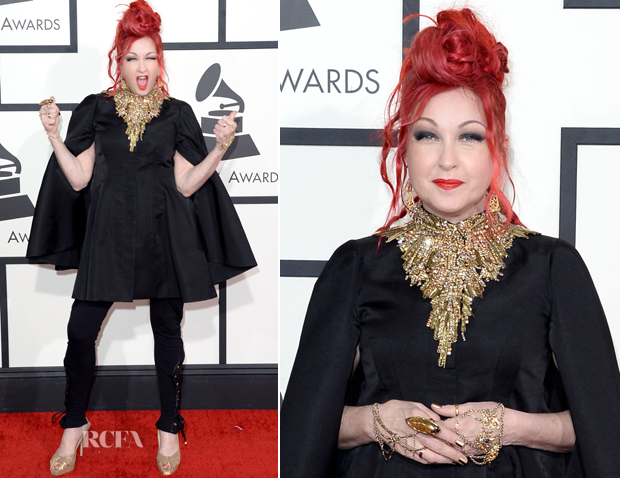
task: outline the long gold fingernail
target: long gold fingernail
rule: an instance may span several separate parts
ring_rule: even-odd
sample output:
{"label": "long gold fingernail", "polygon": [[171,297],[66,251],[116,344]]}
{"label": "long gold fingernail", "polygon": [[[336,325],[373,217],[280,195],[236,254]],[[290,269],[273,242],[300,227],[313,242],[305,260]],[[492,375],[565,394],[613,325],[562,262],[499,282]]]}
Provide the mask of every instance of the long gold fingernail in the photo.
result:
{"label": "long gold fingernail", "polygon": [[442,408],[442,406],[438,404],[434,403],[432,403],[431,406],[435,408]]}
{"label": "long gold fingernail", "polygon": [[463,446],[464,448],[464,443],[460,440],[456,440],[455,443],[457,445],[462,448]]}
{"label": "long gold fingernail", "polygon": [[460,462],[464,465],[468,463],[468,461],[466,457],[461,457],[460,459],[459,457],[459,462]]}

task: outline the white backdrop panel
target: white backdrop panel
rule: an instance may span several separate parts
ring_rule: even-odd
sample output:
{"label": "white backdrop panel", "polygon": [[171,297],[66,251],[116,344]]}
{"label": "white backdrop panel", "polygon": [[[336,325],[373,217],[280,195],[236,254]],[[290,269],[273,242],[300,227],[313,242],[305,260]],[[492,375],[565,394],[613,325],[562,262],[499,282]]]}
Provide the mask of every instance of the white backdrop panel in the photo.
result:
{"label": "white backdrop panel", "polygon": [[[236,0],[227,2],[227,41],[277,41],[279,28],[279,15],[265,15],[265,12],[279,12],[279,6],[278,0],[263,0],[259,2],[252,0]],[[273,74],[277,71],[273,69]]]}
{"label": "white backdrop panel", "polygon": [[[187,1],[179,2],[167,0],[148,0],[154,9],[162,16],[162,38],[164,42],[215,42],[218,38],[218,0]],[[109,11],[120,4],[114,0],[110,4]],[[124,11],[125,7],[119,6],[116,11]],[[115,16],[120,19],[120,14]]]}
{"label": "white backdrop panel", "polygon": [[219,363],[219,314],[218,299],[210,299],[212,300],[185,304],[184,311],[184,319],[182,325],[183,340],[186,357],[186,363],[201,364],[215,364]]}
{"label": "white backdrop panel", "polygon": [[44,265],[39,266],[27,265],[7,265],[7,286],[9,322],[8,327],[10,366],[15,367],[52,366],[60,366],[64,357],[67,341],[67,322],[72,302],[71,295],[75,278],[75,272],[55,272],[52,266]]}
{"label": "white backdrop panel", "polygon": [[69,2],[65,0],[32,0],[25,4],[21,3],[4,5],[0,13],[0,42],[3,46],[58,45],[70,45],[70,15]]}
{"label": "white backdrop panel", "polygon": [[[313,0],[311,4],[320,26],[281,32],[280,38],[280,59],[281,111],[282,125],[289,127],[340,128],[377,128],[381,123],[388,95],[396,83],[399,72],[393,66],[401,60],[402,30],[402,3],[393,1],[379,2],[372,0],[344,1]],[[285,79],[288,71],[290,78]]]}
{"label": "white backdrop panel", "polygon": [[227,293],[227,363],[278,363],[278,278],[279,274],[278,253],[278,205],[245,205],[236,207],[244,224],[259,266],[228,282]]}
{"label": "white backdrop panel", "polygon": [[287,146],[281,148],[281,166],[283,178],[281,188],[281,259],[305,259],[326,260],[339,245],[350,239],[369,236],[384,222],[388,204],[387,191],[379,177],[377,156],[380,150],[375,148]]}
{"label": "white backdrop panel", "polygon": [[[616,305],[620,288],[620,278],[617,272],[620,261],[620,248],[618,248],[618,238],[620,234],[620,226],[615,218],[613,205],[617,202],[617,179],[620,175],[620,146],[578,146],[577,218],[576,245],[588,267],[603,305],[612,333],[616,340],[616,353],[620,358],[620,314]],[[608,205],[608,208],[600,209],[599,205]]]}

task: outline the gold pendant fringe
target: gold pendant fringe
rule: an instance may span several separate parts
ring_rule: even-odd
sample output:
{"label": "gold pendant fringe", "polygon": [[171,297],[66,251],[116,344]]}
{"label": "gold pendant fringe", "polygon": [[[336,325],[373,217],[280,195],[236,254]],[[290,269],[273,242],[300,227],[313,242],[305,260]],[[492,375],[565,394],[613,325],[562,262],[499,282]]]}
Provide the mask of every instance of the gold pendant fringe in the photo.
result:
{"label": "gold pendant fringe", "polygon": [[427,326],[434,330],[434,339],[438,340],[439,366],[445,367],[447,356],[452,353],[452,345],[457,341],[459,328],[464,341],[466,328],[472,314],[472,302],[475,297],[482,298],[486,283],[491,280],[497,280],[505,266],[504,261],[515,237],[527,238],[529,234],[537,234],[521,226],[510,224],[502,231],[503,220],[497,212],[493,217],[495,225],[493,229],[484,212],[454,224],[426,212],[419,201],[410,213],[413,219],[404,225],[390,229],[383,233],[387,243],[396,240],[402,253],[403,267],[406,273],[406,279],[419,286],[424,298],[430,298],[432,307]]}
{"label": "gold pendant fringe", "polygon": [[133,93],[127,87],[123,79],[114,96],[117,115],[123,119],[127,125],[126,133],[130,142],[130,152],[133,152],[137,141],[142,139],[146,126],[151,120],[159,115],[163,101],[171,97],[165,95],[159,87],[155,86],[151,92],[145,96],[140,96]]}

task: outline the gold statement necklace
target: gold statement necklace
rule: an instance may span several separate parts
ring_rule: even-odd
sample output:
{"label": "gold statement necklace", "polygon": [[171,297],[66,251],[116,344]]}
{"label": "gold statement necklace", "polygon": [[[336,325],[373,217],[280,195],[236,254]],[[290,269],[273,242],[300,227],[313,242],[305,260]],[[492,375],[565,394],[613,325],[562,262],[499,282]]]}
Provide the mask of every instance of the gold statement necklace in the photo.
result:
{"label": "gold statement necklace", "polygon": [[474,297],[482,297],[487,281],[497,280],[505,266],[504,261],[515,237],[527,238],[529,234],[536,234],[521,226],[511,224],[501,231],[502,223],[499,213],[493,213],[494,227],[489,222],[484,212],[456,224],[452,223],[426,212],[419,201],[410,212],[412,219],[407,224],[389,229],[384,235],[389,243],[395,239],[402,254],[405,279],[420,287],[424,298],[430,298],[432,307],[427,326],[434,330],[434,339],[438,340],[439,366],[445,367],[447,357],[452,351],[452,344],[457,341],[459,326],[463,340],[469,319],[472,315],[472,302]]}
{"label": "gold statement necklace", "polygon": [[123,79],[114,96],[117,115],[123,119],[127,125],[126,133],[130,141],[130,152],[133,152],[137,141],[141,140],[146,126],[151,120],[159,115],[163,101],[171,98],[163,92],[159,86],[155,86],[149,94],[145,96],[140,96],[133,93],[126,85]]}

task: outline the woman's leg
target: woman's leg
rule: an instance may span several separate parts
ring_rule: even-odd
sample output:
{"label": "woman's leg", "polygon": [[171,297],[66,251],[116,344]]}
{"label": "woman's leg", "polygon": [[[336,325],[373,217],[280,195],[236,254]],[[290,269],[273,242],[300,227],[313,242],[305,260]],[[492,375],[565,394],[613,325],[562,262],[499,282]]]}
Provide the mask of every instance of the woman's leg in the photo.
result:
{"label": "woman's leg", "polygon": [[161,406],[161,415],[157,422],[159,447],[157,458],[158,469],[164,474],[173,474],[180,464],[180,453],[177,432],[181,432],[185,438],[183,417],[179,413],[180,407],[181,369],[184,358],[183,342],[181,336],[181,322],[183,314],[183,302],[179,299],[151,299],[151,321],[155,342],[155,362],[159,385]]}
{"label": "woman's leg", "polygon": [[65,400],[66,414],[59,423],[64,428],[75,428],[86,424],[85,411],[89,394],[93,379],[96,361],[95,341],[112,302],[99,302],[75,300],[68,325],[68,344],[64,362],[67,378],[67,383]]}
{"label": "woman's leg", "polygon": [[183,419],[179,414],[180,407],[181,375],[182,364],[185,357],[181,335],[181,322],[183,315],[183,303],[181,299],[151,299],[150,311],[151,323],[154,335],[155,349],[155,362],[159,385],[161,405],[161,415],[156,424],[157,428],[168,433],[176,433],[183,430]]}
{"label": "woman's leg", "polygon": [[95,302],[75,300],[71,312],[68,328],[68,344],[64,362],[66,373],[66,381],[65,402],[66,412],[60,423],[65,430],[60,445],[50,464],[50,470],[53,475],[59,475],[72,470],[75,465],[75,458],[71,456],[76,453],[76,444],[82,439],[87,428],[87,421],[84,414],[94,373],[95,363],[95,343],[102,323],[112,303],[108,302]]}

